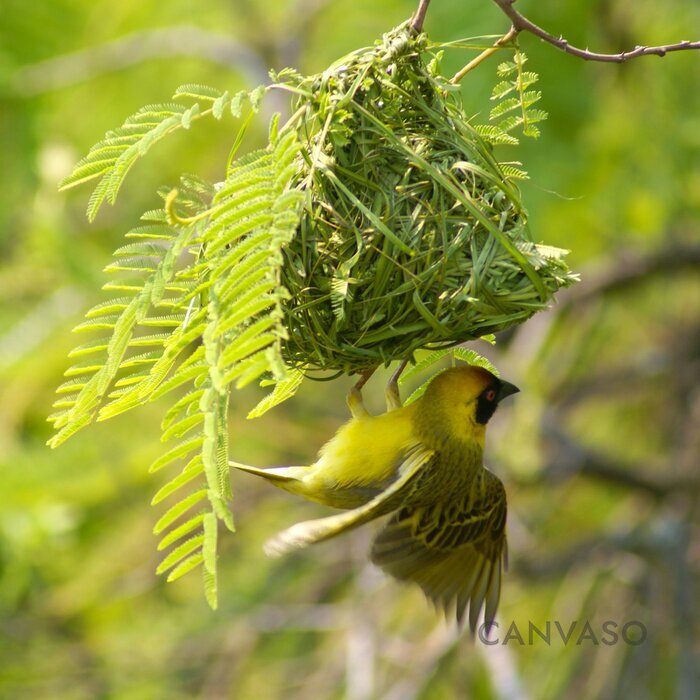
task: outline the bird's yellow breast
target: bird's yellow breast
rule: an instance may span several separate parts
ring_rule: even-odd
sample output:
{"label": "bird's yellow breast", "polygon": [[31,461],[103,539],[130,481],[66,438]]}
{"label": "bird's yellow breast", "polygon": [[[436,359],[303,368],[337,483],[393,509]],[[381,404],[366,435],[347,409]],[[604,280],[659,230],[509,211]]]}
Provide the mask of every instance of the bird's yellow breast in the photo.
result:
{"label": "bird's yellow breast", "polygon": [[352,507],[369,499],[371,491],[383,490],[394,478],[402,456],[410,444],[414,442],[413,421],[414,405],[376,416],[354,418],[341,427],[332,439],[321,448],[317,461],[304,479],[306,492],[315,494],[315,500],[337,507]]}

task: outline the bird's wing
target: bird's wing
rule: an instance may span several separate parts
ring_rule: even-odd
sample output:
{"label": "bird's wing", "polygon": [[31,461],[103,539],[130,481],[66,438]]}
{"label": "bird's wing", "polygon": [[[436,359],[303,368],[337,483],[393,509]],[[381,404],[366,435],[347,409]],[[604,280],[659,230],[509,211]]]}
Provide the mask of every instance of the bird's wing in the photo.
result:
{"label": "bird's wing", "polygon": [[468,604],[470,628],[474,633],[481,609],[485,605],[485,621],[488,627],[493,622],[500,598],[501,575],[506,556],[506,540],[505,529],[507,508],[505,490],[500,480],[485,469],[481,475],[482,483],[476,498],[415,508],[401,507],[390,519],[374,540],[371,555],[372,562],[397,579],[416,582],[432,602],[447,612],[453,608],[460,624]]}
{"label": "bird's wing", "polygon": [[279,556],[293,550],[326,540],[364,524],[399,507],[404,497],[403,491],[424,465],[428,463],[435,453],[421,444],[417,443],[406,452],[405,457],[398,470],[398,477],[391,485],[364,505],[337,515],[298,523],[278,534],[266,542],[264,549],[269,556]]}

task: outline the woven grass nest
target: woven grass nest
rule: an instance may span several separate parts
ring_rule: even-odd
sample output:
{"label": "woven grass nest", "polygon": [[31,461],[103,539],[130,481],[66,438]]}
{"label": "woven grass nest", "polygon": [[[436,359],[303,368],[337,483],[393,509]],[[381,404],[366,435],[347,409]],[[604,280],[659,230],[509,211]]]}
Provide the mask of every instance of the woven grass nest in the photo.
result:
{"label": "woven grass nest", "polygon": [[453,345],[499,331],[524,321],[546,305],[556,291],[574,281],[560,250],[532,243],[519,193],[492,154],[492,149],[469,124],[456,90],[438,74],[437,62],[425,63],[425,38],[404,25],[385,36],[375,47],[358,51],[336,63],[320,75],[296,80],[294,87],[302,93],[295,106],[304,113],[299,132],[304,148],[304,161],[297,186],[307,192],[307,204],[295,239],[287,246],[281,282],[290,294],[284,308],[288,333],[283,350],[287,364],[351,373],[411,356],[416,350]]}

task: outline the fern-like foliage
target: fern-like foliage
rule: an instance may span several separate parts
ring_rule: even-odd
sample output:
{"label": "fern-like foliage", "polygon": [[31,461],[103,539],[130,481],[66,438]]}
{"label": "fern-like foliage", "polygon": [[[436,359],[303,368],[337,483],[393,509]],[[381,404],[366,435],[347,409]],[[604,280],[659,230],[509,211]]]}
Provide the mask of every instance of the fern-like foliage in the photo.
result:
{"label": "fern-like foliage", "polygon": [[252,419],[262,416],[264,413],[294,396],[299,388],[305,376],[302,369],[291,368],[287,370],[287,376],[279,380],[269,379],[261,381],[261,386],[266,386],[273,385],[273,390],[265,397],[248,413],[247,418]]}
{"label": "fern-like foliage", "polygon": [[[231,389],[269,375],[276,384],[275,391],[256,408],[258,414],[292,394],[301,378],[287,376],[280,345],[285,336],[281,304],[285,293],[280,284],[282,249],[297,230],[303,194],[290,186],[298,164],[299,146],[295,130],[279,133],[274,119],[268,148],[248,154],[229,165],[226,180],[216,188],[192,177],[184,178],[177,193],[164,193],[165,207],[143,215],[144,224],[127,233],[127,243],[114,252],[115,260],[106,270],[115,277],[103,287],[117,296],[92,308],[75,331],[93,333],[93,338],[70,353],[78,361],[66,373],[68,379],[60,388],[52,420],[57,431],[49,443],[54,448],[94,419],[104,420],[178,390],[175,401],[164,417],[162,439],[170,447],[151,466],[151,472],[166,470],[174,472],[152,500],[170,504],[153,529],[160,537],[159,550],[169,550],[157,569],[171,581],[203,564],[205,594],[212,608],[217,605],[216,544],[219,519],[233,531],[228,459],[227,414]],[[95,208],[106,197],[114,197],[135,153],[129,147],[99,166],[99,147],[78,166],[68,185],[100,176],[92,201]],[[189,86],[175,94],[210,100],[209,110],[215,117],[241,99]],[[178,126],[166,116],[159,136]],[[142,136],[149,145],[156,137]],[[246,97],[255,107],[255,95]]]}
{"label": "fern-like foliage", "polygon": [[180,256],[197,236],[197,226],[174,226],[167,222],[165,209],[146,212],[142,218],[143,224],[126,233],[128,243],[114,251],[114,262],[105,269],[114,276],[103,288],[117,295],[95,306],[86,313],[86,320],[73,330],[77,333],[92,333],[93,337],[87,342],[79,345],[69,354],[78,361],[66,371],[67,381],[57,389],[59,397],[54,406],[58,410],[50,418],[57,432],[48,443],[52,447],[56,447],[95,418],[101,410],[104,417],[114,413],[123,396],[143,384],[167,353],[171,329],[180,326],[183,313],[178,307],[178,298],[189,290],[187,283],[177,278],[176,265]]}
{"label": "fern-like foliage", "polygon": [[59,184],[62,190],[96,179],[98,182],[90,198],[87,211],[88,218],[92,222],[105,199],[113,204],[127,174],[136,161],[147,153],[154,144],[179,129],[189,129],[193,122],[208,116],[221,119],[228,108],[235,117],[240,117],[246,103],[256,112],[265,89],[263,85],[249,93],[242,91],[233,95],[200,85],[184,85],[177,89],[173,96],[173,100],[181,100],[190,104],[177,102],[157,104],[145,106],[126,119],[122,126],[105,134],[104,138],[92,147],[86,157],[79,162],[71,174]]}
{"label": "fern-like foliage", "polygon": [[[489,124],[476,126],[476,130],[484,139],[493,144],[517,145],[519,141],[513,132],[520,130],[525,137],[537,138],[541,135],[537,124],[547,118],[547,112],[534,106],[541,100],[541,91],[532,88],[539,80],[537,73],[523,70],[528,58],[522,51],[516,48],[512,60],[500,63],[497,68],[498,83],[494,86],[490,99],[496,103],[489,113]],[[519,163],[502,164],[503,173],[508,177],[514,179],[526,179],[528,174],[519,167]]]}
{"label": "fern-like foliage", "polygon": [[536,72],[522,70],[528,59],[523,52],[516,50],[512,61],[501,62],[497,69],[497,74],[502,80],[493,88],[491,99],[497,103],[490,112],[490,120],[504,132],[508,133],[517,128],[522,128],[523,135],[533,138],[539,137],[540,132],[536,124],[547,118],[547,112],[533,107],[541,98],[541,91],[531,89],[539,78]]}

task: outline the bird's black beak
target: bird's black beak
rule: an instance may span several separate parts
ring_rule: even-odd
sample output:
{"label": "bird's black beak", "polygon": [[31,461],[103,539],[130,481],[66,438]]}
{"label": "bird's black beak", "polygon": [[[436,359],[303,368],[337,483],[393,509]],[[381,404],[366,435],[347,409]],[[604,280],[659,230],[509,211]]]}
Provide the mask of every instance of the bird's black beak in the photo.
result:
{"label": "bird's black beak", "polygon": [[498,403],[505,398],[519,392],[519,388],[512,384],[506,381],[501,381],[500,386],[497,397]]}

